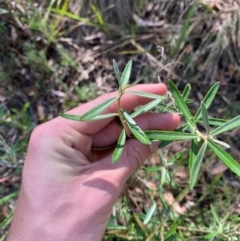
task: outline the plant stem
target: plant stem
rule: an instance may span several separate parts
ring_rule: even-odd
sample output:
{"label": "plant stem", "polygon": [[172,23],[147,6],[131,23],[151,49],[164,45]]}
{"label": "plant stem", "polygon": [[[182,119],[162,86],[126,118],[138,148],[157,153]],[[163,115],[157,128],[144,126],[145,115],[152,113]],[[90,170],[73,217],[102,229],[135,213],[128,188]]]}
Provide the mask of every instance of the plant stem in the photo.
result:
{"label": "plant stem", "polygon": [[123,94],[122,90],[120,94],[118,97],[118,112],[119,118],[121,122],[123,127],[125,130],[128,137],[130,137],[130,134],[127,126],[123,116],[122,115],[121,110],[121,106],[120,104],[122,103],[120,103],[122,95],[123,95]]}
{"label": "plant stem", "polygon": [[196,130],[195,130],[198,136],[205,141],[207,141],[211,138],[210,137],[209,135],[205,135],[201,133],[197,128]]}

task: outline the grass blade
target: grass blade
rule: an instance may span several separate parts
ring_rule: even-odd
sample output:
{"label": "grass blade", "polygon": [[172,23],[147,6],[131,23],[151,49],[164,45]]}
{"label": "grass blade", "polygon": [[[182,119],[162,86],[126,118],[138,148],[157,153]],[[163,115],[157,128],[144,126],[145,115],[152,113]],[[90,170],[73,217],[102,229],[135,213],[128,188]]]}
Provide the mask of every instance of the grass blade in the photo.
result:
{"label": "grass blade", "polygon": [[180,151],[178,152],[173,156],[169,159],[168,159],[167,164],[168,165],[166,166],[171,165],[177,160],[179,159],[184,155],[182,154],[186,151],[182,150],[184,151]]}
{"label": "grass blade", "polygon": [[121,109],[121,112],[128,125],[129,129],[131,130],[133,135],[142,143],[147,145],[151,144],[151,142],[148,137],[143,131],[136,123],[128,114],[128,113]]}
{"label": "grass blade", "polygon": [[128,90],[124,93],[128,93],[143,97],[149,98],[152,99],[159,99],[163,100],[167,98],[164,96],[153,94],[144,92],[136,91],[130,91]]}
{"label": "grass blade", "polygon": [[198,139],[196,138],[192,140],[191,147],[189,153],[189,170],[191,170],[194,162],[196,159],[196,158],[198,151]]}
{"label": "grass blade", "polygon": [[197,134],[191,133],[185,133],[173,131],[161,131],[154,130],[150,131],[145,131],[145,134],[150,138],[148,139],[155,140],[171,141],[178,140],[183,140],[197,138],[198,136]]}
{"label": "grass blade", "polygon": [[229,169],[233,171],[233,172],[239,176],[240,176],[240,164],[235,160],[226,152],[222,149],[216,144],[212,141],[209,141],[208,144],[209,148],[220,158],[225,165],[229,167]]}
{"label": "grass blade", "polygon": [[155,211],[157,206],[155,202],[154,202],[148,211],[144,219],[143,224],[145,225],[149,222]]}
{"label": "grass blade", "polygon": [[208,142],[206,140],[201,147],[198,153],[190,171],[190,189],[192,190],[194,187],[197,180],[198,175],[200,170],[200,168],[203,158]]}
{"label": "grass blade", "polygon": [[[202,102],[205,104],[206,109],[208,109],[215,97],[219,87],[219,82],[218,82],[214,84],[210,89],[204,98]],[[194,120],[195,122],[199,120],[202,116],[201,107],[200,107],[197,112],[197,113],[194,118]]]}
{"label": "grass blade", "polygon": [[116,163],[120,158],[122,155],[126,140],[126,133],[125,129],[123,129],[120,135],[118,140],[117,145],[113,153],[112,159],[112,163]]}
{"label": "grass blade", "polygon": [[152,109],[162,101],[161,99],[157,99],[155,100],[154,100],[151,102],[147,104],[146,105],[139,108],[134,112],[130,115],[133,119],[134,118],[139,115],[143,113],[145,113],[151,110]]}
{"label": "grass blade", "polygon": [[130,60],[125,67],[121,77],[120,79],[120,83],[121,89],[125,89],[123,88],[126,87],[128,85],[131,72],[132,66],[132,60]]}
{"label": "grass blade", "polygon": [[228,121],[217,128],[210,133],[211,136],[214,136],[230,130],[240,126],[240,115]]}
{"label": "grass blade", "polygon": [[188,83],[185,87],[183,93],[182,92],[182,96],[185,102],[186,101],[187,101],[189,95],[191,90],[191,85]]}
{"label": "grass blade", "polygon": [[[69,120],[82,121],[89,121],[94,119],[95,118],[103,111],[113,103],[117,100],[117,97],[112,97],[114,98],[111,98],[99,105],[93,108],[92,109],[81,116],[74,115],[61,113],[59,115],[64,118],[71,119]],[[110,113],[111,115],[115,116],[117,115],[112,115],[116,113]],[[110,116],[105,117],[108,118],[112,116]],[[109,115],[108,113],[107,115]]]}
{"label": "grass blade", "polygon": [[220,224],[220,220],[215,209],[213,205],[210,205],[211,212],[213,216],[216,223],[219,224]]}
{"label": "grass blade", "polygon": [[121,82],[120,81],[121,77],[119,69],[116,61],[115,60],[114,58],[113,60],[113,65],[115,74],[117,79],[119,83],[119,86],[121,86]]}
{"label": "grass blade", "polygon": [[171,93],[175,101],[175,103],[180,111],[181,111],[184,116],[190,127],[191,131],[194,131],[194,127],[195,125],[193,121],[192,120],[192,116],[183,98],[179,92],[177,88],[174,83],[170,80],[168,82]]}
{"label": "grass blade", "polygon": [[204,103],[202,101],[201,103],[201,107],[203,120],[205,129],[207,134],[209,135],[210,131],[209,122],[208,117],[207,110]]}
{"label": "grass blade", "polygon": [[80,17],[79,16],[67,11],[64,11],[60,9],[55,8],[51,8],[50,11],[54,13],[58,14],[62,16],[65,16],[74,20],[80,22],[85,25],[89,26],[98,27],[98,25],[90,21],[89,19]]}

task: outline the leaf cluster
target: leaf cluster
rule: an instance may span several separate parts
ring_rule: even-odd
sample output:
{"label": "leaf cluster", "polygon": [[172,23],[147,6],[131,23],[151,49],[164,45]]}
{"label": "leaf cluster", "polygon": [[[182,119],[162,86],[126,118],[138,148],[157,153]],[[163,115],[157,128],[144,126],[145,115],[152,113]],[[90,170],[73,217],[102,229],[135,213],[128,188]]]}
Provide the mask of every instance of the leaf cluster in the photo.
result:
{"label": "leaf cluster", "polygon": [[[207,111],[215,97],[219,87],[218,81],[212,86],[202,101],[195,115],[192,115],[188,107],[189,97],[191,89],[190,83],[186,85],[182,94],[171,80],[168,81],[169,90],[168,95],[163,96],[142,92],[133,91],[129,90],[129,83],[132,67],[132,61],[129,61],[121,74],[115,60],[113,60],[114,71],[119,84],[118,96],[109,99],[80,116],[62,113],[59,115],[65,118],[77,121],[92,121],[110,118],[117,117],[123,129],[120,135],[112,156],[112,164],[120,160],[128,137],[134,137],[142,143],[149,146],[154,141],[161,141],[158,148],[162,148],[174,141],[183,140],[191,140],[191,146],[189,150],[189,160],[188,162],[190,174],[190,189],[194,188],[207,147],[230,169],[240,177],[240,164],[230,156],[224,149],[230,147],[228,144],[217,139],[218,135],[240,126],[240,115],[228,121],[221,119],[213,118],[208,115]],[[174,131],[142,130],[134,120],[134,118],[149,111],[162,111],[177,112],[183,115],[185,122],[181,127]],[[135,95],[149,98],[153,100],[147,104],[139,107],[131,114],[121,108],[121,98],[125,93],[129,93]],[[104,113],[104,110],[115,102],[118,102],[118,112],[114,113]],[[199,123],[203,123],[205,130],[203,134],[198,128]]]}

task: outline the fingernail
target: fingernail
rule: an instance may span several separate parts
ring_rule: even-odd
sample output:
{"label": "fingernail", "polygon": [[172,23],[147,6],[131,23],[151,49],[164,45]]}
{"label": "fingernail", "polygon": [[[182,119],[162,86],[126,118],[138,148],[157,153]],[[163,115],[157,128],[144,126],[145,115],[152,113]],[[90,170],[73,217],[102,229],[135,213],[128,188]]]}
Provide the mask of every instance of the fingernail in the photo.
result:
{"label": "fingernail", "polygon": [[152,153],[157,151],[158,149],[158,145],[161,143],[158,141],[152,141],[152,142],[149,146],[150,150]]}

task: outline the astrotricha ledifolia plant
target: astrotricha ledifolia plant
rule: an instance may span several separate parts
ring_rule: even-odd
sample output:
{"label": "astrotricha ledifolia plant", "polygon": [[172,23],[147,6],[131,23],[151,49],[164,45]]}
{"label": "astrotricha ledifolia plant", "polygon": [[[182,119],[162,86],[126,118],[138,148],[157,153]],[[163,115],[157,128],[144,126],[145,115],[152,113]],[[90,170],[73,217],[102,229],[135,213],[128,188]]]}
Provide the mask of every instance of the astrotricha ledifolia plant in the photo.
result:
{"label": "astrotricha ledifolia plant", "polygon": [[[113,60],[114,71],[119,84],[118,96],[109,99],[80,116],[68,114],[60,113],[60,116],[75,121],[94,121],[109,118],[115,118],[124,130],[122,130],[112,156],[112,163],[116,163],[120,158],[123,152],[126,140],[130,136],[135,138],[145,145],[150,145],[152,141],[161,141],[158,148],[163,148],[173,141],[186,140],[191,140],[191,146],[189,150],[190,189],[193,189],[196,182],[202,161],[207,148],[210,148],[215,154],[226,166],[240,177],[240,164],[229,155],[224,149],[231,147],[226,143],[218,140],[216,136],[240,126],[240,115],[228,121],[221,119],[212,118],[207,115],[207,110],[214,99],[219,87],[219,83],[215,83],[208,92],[204,98],[196,114],[192,115],[187,105],[190,100],[188,98],[191,88],[190,84],[186,85],[182,94],[171,80],[168,81],[169,91],[167,95],[163,96],[148,93],[129,90],[129,82],[132,66],[132,61],[129,61],[121,74],[115,60]],[[186,122],[181,127],[174,131],[147,130],[143,131],[133,119],[137,116],[150,111],[152,112],[165,111],[171,112],[175,111],[184,116]],[[143,106],[139,106],[133,113],[129,113],[121,108],[121,98],[126,93],[148,98],[154,100]],[[118,104],[118,113],[101,114],[105,109],[115,102],[116,100]],[[204,133],[197,128],[197,123],[203,123],[205,129]]]}

